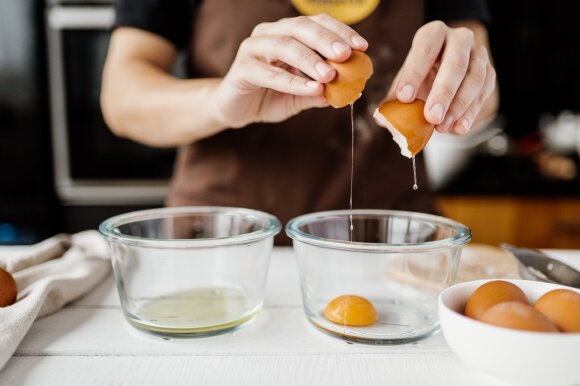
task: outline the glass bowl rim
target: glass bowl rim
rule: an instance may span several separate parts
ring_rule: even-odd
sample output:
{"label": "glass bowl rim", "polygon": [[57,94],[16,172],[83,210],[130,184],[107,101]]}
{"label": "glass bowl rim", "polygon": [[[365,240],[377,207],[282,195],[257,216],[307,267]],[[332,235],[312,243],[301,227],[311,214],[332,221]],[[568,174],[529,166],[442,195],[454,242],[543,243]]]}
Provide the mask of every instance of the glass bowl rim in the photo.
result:
{"label": "glass bowl rim", "polygon": [[[356,209],[351,211],[348,209],[309,213],[293,218],[287,224],[285,228],[286,233],[291,239],[320,247],[350,251],[371,252],[410,252],[427,251],[437,249],[463,246],[471,240],[471,231],[469,227],[456,221],[441,216],[417,212],[394,210],[368,209]],[[412,244],[408,243],[386,244],[380,243],[353,242],[345,240],[339,240],[320,237],[305,232],[300,229],[302,225],[313,220],[337,217],[349,216],[352,212],[353,216],[385,217],[390,216],[402,218],[406,217],[426,221],[433,223],[441,223],[456,230],[456,235],[445,239]]]}
{"label": "glass bowl rim", "polygon": [[[276,217],[268,213],[256,210],[236,207],[216,206],[185,206],[181,207],[167,207],[135,211],[122,214],[108,218],[100,224],[98,229],[102,236],[109,241],[114,240],[124,244],[155,248],[199,248],[228,246],[256,242],[266,238],[275,236],[281,229],[281,224]],[[238,235],[214,238],[184,239],[177,239],[151,238],[127,235],[122,233],[118,230],[119,226],[141,221],[190,215],[198,214],[236,214],[265,221],[264,229]]]}

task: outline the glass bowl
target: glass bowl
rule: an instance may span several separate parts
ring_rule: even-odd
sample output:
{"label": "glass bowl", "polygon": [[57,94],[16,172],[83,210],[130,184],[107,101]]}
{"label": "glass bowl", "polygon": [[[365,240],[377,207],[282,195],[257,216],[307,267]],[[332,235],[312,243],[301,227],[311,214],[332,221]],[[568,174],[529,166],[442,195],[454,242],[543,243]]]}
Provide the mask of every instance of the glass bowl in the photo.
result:
{"label": "glass bowl", "polygon": [[[439,330],[437,299],[440,292],[455,282],[462,246],[472,238],[468,227],[456,222],[439,216],[410,212],[386,210],[341,210],[307,214],[291,220],[286,227],[287,235],[292,238],[299,270],[304,308],[308,320],[324,331],[347,340],[373,344],[394,344],[411,342],[427,337]],[[365,317],[365,308],[350,302],[343,303],[343,308],[334,308],[330,301],[344,295],[357,295],[370,301],[376,311],[376,321],[367,325],[355,325],[350,321],[358,316]],[[325,317],[325,310],[335,314],[334,321]],[[350,227],[352,215],[352,233]]]}
{"label": "glass bowl", "polygon": [[142,330],[161,335],[175,337],[196,337],[228,332],[252,320],[262,307],[266,279],[274,236],[282,229],[279,222],[273,215],[249,209],[221,207],[180,207],[138,211],[113,217],[101,223],[99,230],[108,242],[116,285],[124,315],[130,324]]}

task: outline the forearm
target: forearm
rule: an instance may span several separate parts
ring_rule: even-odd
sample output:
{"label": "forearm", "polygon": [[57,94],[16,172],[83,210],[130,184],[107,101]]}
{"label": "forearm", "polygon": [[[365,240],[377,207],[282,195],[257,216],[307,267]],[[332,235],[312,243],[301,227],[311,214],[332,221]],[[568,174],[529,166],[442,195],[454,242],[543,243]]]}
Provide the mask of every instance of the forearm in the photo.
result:
{"label": "forearm", "polygon": [[121,70],[117,69],[104,83],[102,98],[102,106],[105,119],[115,134],[152,146],[167,147],[190,143],[215,134],[224,129],[214,117],[213,100],[219,79],[205,79],[179,80],[148,63],[137,62],[133,63],[124,63]]}
{"label": "forearm", "polygon": [[168,147],[190,143],[215,134],[225,129],[225,125],[219,123],[216,118],[215,95],[221,79],[199,79],[183,80],[173,77],[170,72],[176,53],[175,47],[169,42],[158,36],[139,30],[128,28],[119,28],[113,33],[103,74],[103,82],[101,96],[101,105],[104,117],[111,130],[116,134],[151,146]]}

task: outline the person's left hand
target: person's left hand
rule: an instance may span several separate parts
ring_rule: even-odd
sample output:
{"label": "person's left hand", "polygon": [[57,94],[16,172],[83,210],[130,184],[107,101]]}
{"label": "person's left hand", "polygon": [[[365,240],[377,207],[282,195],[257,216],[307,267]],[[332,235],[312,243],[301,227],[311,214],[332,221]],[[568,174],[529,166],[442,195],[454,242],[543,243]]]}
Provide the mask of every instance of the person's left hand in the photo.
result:
{"label": "person's left hand", "polygon": [[477,43],[472,30],[465,28],[452,28],[440,21],[433,21],[422,26],[415,35],[411,49],[391,88],[386,99],[392,99],[396,97],[402,102],[411,102],[417,97],[426,101],[424,113],[426,119],[436,125],[436,129],[440,132],[452,131],[458,134],[466,134],[476,120],[483,106],[495,89],[496,75],[485,44]]}

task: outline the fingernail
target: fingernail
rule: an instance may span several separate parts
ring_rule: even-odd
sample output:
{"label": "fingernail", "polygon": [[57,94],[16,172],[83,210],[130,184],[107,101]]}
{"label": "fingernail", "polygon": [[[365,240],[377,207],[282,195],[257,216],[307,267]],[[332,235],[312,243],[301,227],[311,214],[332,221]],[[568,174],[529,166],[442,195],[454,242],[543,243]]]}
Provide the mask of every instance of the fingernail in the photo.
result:
{"label": "fingernail", "polygon": [[453,115],[449,114],[448,114],[443,121],[440,126],[447,132],[450,128],[452,123],[453,123],[454,119]]}
{"label": "fingernail", "polygon": [[455,131],[459,134],[465,134],[469,131],[470,127],[469,122],[467,119],[463,119],[459,122],[461,123],[457,126],[456,125]]}
{"label": "fingernail", "polygon": [[319,83],[315,81],[307,81],[306,84],[307,87],[314,89],[318,87],[319,85]]}
{"label": "fingernail", "polygon": [[356,35],[351,38],[352,43],[356,46],[361,47],[366,47],[368,46],[368,42],[363,38],[357,35]]}
{"label": "fingernail", "polygon": [[461,124],[466,130],[469,130],[470,128],[470,124],[468,120],[466,119],[462,119]]}
{"label": "fingernail", "polygon": [[440,121],[443,119],[444,109],[443,105],[439,103],[438,103],[433,106],[432,107],[430,111],[433,116],[438,120]]}
{"label": "fingernail", "polygon": [[399,96],[406,101],[411,101],[413,98],[414,90],[412,86],[408,84],[401,88],[399,92]]}
{"label": "fingernail", "polygon": [[319,62],[315,64],[315,70],[320,74],[318,75],[324,76],[328,74],[332,69],[330,66],[325,63],[321,62]]}
{"label": "fingernail", "polygon": [[348,51],[349,49],[349,47],[345,44],[341,42],[336,42],[332,44],[332,48],[336,54],[341,55]]}

